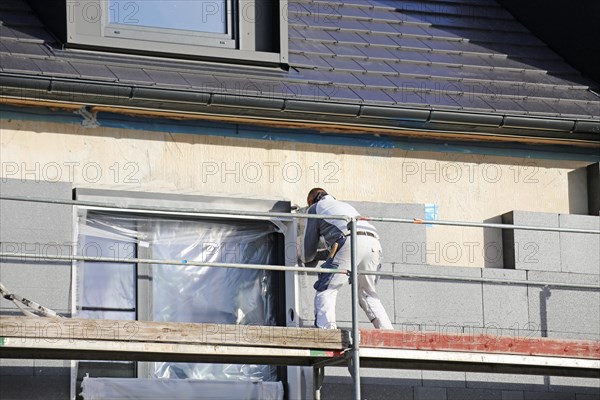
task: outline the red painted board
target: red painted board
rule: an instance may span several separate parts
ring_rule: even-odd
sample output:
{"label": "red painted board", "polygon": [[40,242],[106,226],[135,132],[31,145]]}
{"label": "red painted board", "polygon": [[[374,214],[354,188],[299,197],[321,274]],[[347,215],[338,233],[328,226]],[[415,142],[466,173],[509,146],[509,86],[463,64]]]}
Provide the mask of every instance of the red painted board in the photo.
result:
{"label": "red painted board", "polygon": [[551,338],[542,338],[501,336],[477,334],[444,334],[436,332],[409,332],[386,330],[360,330],[360,347],[405,349],[410,350],[428,350],[478,352],[508,354],[548,356],[593,359],[600,359],[600,341],[570,340],[562,340]]}

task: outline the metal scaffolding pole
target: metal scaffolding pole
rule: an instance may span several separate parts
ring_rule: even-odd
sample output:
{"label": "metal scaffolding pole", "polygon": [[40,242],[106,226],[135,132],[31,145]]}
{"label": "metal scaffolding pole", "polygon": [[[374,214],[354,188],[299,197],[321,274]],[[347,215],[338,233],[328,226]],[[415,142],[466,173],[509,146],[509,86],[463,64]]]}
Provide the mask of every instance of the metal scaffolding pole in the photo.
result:
{"label": "metal scaffolding pole", "polygon": [[358,279],[357,256],[357,220],[353,217],[349,223],[351,243],[351,274],[352,304],[352,362],[351,369],[354,386],[354,396],[355,400],[361,400],[360,369],[360,335],[358,323]]}

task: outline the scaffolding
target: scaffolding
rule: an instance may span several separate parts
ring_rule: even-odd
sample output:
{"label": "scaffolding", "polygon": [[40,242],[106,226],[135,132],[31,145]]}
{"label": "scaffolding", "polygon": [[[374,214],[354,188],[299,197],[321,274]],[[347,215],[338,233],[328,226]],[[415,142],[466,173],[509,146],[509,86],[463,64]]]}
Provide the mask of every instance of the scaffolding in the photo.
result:
{"label": "scaffolding", "polygon": [[[128,206],[96,202],[13,196],[0,196],[0,200],[67,205],[93,210],[154,213],[184,217],[227,218],[291,221],[296,218],[307,219],[336,219],[348,222],[351,251],[351,270],[272,265],[222,263],[134,258],[107,258],[72,255],[46,255],[0,252],[0,259],[63,261],[103,261],[121,263],[204,266],[222,268],[240,268],[290,272],[346,274],[351,282],[352,326],[350,331],[291,327],[251,327],[274,339],[264,343],[237,341],[210,340],[208,333],[217,334],[219,329],[230,330],[237,326],[209,324],[157,323],[136,321],[139,337],[125,339],[119,336],[95,341],[85,336],[85,327],[93,323],[97,327],[113,324],[126,332],[133,327],[120,326],[118,321],[96,320],[54,319],[45,324],[61,334],[49,338],[40,331],[40,318],[24,317],[0,317],[0,358],[50,358],[63,359],[84,358],[141,361],[230,362],[250,362],[313,367],[314,397],[318,400],[326,366],[347,364],[353,380],[355,400],[361,399],[360,368],[432,369],[589,377],[598,377],[600,372],[600,341],[560,340],[545,338],[518,338],[478,335],[474,336],[369,330],[359,330],[357,281],[359,275],[375,275],[409,279],[428,279],[582,289],[599,291],[598,285],[533,281],[513,281],[502,279],[358,271],[356,265],[357,222],[361,220],[395,223],[441,225],[462,227],[600,234],[598,230],[472,222],[289,213],[221,210],[178,209],[141,206]],[[205,334],[194,338],[182,334],[182,328]]]}

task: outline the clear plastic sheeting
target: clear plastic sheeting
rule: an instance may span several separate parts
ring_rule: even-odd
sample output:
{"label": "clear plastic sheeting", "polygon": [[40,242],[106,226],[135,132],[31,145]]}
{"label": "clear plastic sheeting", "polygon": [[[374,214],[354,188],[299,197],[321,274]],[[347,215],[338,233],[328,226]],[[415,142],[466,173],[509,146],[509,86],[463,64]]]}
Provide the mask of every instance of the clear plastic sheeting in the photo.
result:
{"label": "clear plastic sheeting", "polygon": [[[79,253],[83,255],[125,258],[134,257],[182,261],[180,265],[157,264],[149,266],[148,276],[142,276],[135,264],[97,262],[93,261],[78,263],[78,316],[123,319],[134,317],[164,322],[186,322],[255,325],[275,325],[275,318],[272,279],[273,271],[192,266],[186,263],[192,261],[251,264],[273,264],[275,226],[271,222],[251,220],[220,221],[206,220],[183,220],[166,217],[89,212],[79,220]],[[252,381],[276,381],[276,367],[256,365],[170,363],[152,363],[150,371],[152,378],[165,378]],[[148,315],[141,315],[137,305],[138,298],[149,305]],[[152,281],[150,285],[140,285],[140,279]]]}
{"label": "clear plastic sheeting", "polygon": [[166,399],[175,400],[194,400],[199,399],[228,400],[232,399],[247,400],[279,400],[283,399],[284,390],[281,382],[242,382],[220,381],[191,380],[153,379],[96,378],[84,377],[82,385],[82,396],[84,400],[162,400]]}
{"label": "clear plastic sheeting", "polygon": [[[152,265],[153,287],[153,320],[176,322],[204,322],[249,325],[274,325],[272,291],[269,271],[259,270],[200,267],[184,265]],[[260,264],[270,264],[273,245],[267,236],[275,231],[271,224],[197,223],[191,224],[187,221],[160,221],[155,225],[151,249],[151,259],[180,259],[188,261]],[[234,379],[254,381],[276,380],[275,371],[271,366],[170,363],[155,363],[154,376],[162,378],[225,379]]]}

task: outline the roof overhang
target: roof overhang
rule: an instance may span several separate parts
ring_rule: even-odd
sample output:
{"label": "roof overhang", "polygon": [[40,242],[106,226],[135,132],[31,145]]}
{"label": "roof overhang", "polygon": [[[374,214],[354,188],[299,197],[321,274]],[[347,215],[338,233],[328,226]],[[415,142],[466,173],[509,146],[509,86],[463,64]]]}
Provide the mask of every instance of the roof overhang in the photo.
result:
{"label": "roof overhang", "polygon": [[292,97],[258,96],[206,91],[176,90],[73,79],[12,74],[0,74],[1,101],[6,104],[28,106],[57,107],[76,110],[84,108],[91,113],[106,111],[146,117],[152,116],[165,118],[213,120],[291,129],[310,129],[326,133],[339,133],[374,134],[459,140],[500,141],[570,145],[600,148],[600,118],[583,119],[546,117],[461,111],[431,108],[392,107],[369,104],[333,102],[324,100],[312,101]]}

